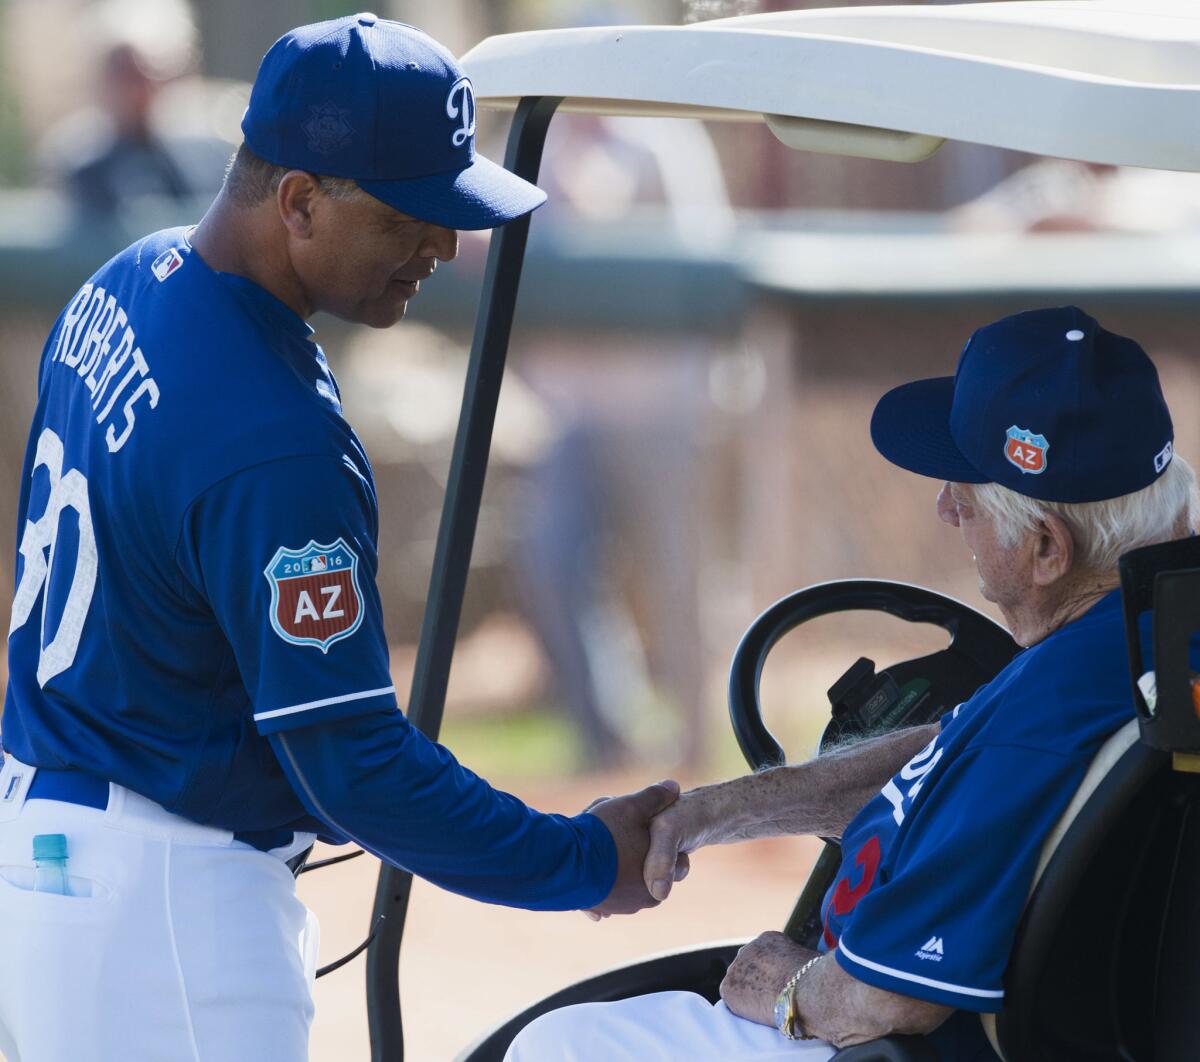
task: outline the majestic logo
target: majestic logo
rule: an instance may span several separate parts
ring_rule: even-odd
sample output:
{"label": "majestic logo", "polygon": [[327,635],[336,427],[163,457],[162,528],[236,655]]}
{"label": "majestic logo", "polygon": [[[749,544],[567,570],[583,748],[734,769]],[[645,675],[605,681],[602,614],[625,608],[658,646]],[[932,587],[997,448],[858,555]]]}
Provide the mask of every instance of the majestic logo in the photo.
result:
{"label": "majestic logo", "polygon": [[474,135],[476,128],[476,109],[473,88],[469,79],[462,76],[451,88],[446,101],[446,113],[449,118],[460,120],[460,128],[456,129],[451,138],[454,147],[461,147]]}
{"label": "majestic logo", "polygon": [[158,282],[163,282],[175,272],[183,263],[183,258],[177,248],[169,248],[157,257],[151,265],[152,273]]}
{"label": "majestic logo", "polygon": [[264,571],[272,592],[270,620],[276,633],[287,642],[298,645],[314,645],[325,654],[333,643],[354,633],[362,622],[363,603],[357,580],[358,557],[339,537],[333,544],[324,545],[311,541],[301,549],[280,548]]}
{"label": "majestic logo", "polygon": [[933,936],[915,953],[916,957],[928,961],[941,962],[944,956],[943,941],[941,937]]}
{"label": "majestic logo", "polygon": [[1049,446],[1047,439],[1043,436],[1013,425],[1006,431],[1005,455],[1008,461],[1024,473],[1039,474],[1045,471]]}
{"label": "majestic logo", "polygon": [[1169,440],[1165,446],[1154,458],[1154,465],[1156,474],[1161,474],[1173,458],[1173,443]]}
{"label": "majestic logo", "polygon": [[350,112],[330,101],[322,105],[310,107],[308,119],[302,127],[307,137],[309,149],[319,154],[327,155],[343,147],[352,139],[354,131],[348,120]]}

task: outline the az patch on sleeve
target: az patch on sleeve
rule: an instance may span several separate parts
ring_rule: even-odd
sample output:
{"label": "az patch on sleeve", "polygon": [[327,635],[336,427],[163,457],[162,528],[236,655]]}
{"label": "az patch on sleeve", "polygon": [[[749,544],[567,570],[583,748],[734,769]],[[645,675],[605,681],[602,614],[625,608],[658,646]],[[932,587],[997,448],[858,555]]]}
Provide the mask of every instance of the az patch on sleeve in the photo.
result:
{"label": "az patch on sleeve", "polygon": [[362,622],[363,602],[357,579],[358,558],[340,536],[333,544],[321,545],[312,540],[301,549],[280,548],[263,572],[271,588],[271,625],[281,638],[292,644],[317,646],[325,654],[333,643],[354,633]]}

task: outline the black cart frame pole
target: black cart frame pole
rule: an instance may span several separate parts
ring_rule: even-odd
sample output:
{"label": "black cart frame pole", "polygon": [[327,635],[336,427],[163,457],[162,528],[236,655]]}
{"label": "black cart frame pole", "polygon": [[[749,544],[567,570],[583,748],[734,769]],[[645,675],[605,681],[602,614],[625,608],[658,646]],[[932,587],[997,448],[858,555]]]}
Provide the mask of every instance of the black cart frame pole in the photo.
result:
{"label": "black cart frame pole", "polygon": [[[409,704],[408,720],[428,737],[436,739],[440,731],[451,664],[462,607],[531,216],[526,215],[499,228],[492,237],[440,525]],[[371,924],[380,927],[367,958],[367,1000],[372,1062],[401,1062],[404,1052],[399,990],[399,956],[411,886],[411,874],[384,864],[379,875]],[[561,98],[533,97],[520,100],[510,129],[504,167],[527,180],[537,180],[547,128]]]}

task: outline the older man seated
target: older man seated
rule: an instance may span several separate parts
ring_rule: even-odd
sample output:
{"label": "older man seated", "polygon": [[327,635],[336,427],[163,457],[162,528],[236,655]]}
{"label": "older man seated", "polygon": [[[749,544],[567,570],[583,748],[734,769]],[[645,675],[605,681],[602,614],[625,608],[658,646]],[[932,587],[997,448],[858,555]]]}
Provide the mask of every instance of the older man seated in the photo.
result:
{"label": "older man seated", "polygon": [[1002,1009],[1005,967],[1041,846],[1103,742],[1134,716],[1116,563],[1126,550],[1185,536],[1194,524],[1194,475],[1173,449],[1173,429],[1154,366],[1136,342],[1106,331],[1083,311],[1070,307],[1020,313],[977,330],[961,353],[956,376],[917,381],[888,392],[875,409],[870,431],[880,453],[906,470],[945,481],[936,501],[939,518],[959,528],[978,569],[981,594],[999,607],[1023,651],[995,678],[937,724],[870,739],[805,764],[782,767],[688,792],[652,822],[645,881],[656,898],[665,899],[687,854],[707,845],[802,833],[841,837],[844,863],[823,904],[823,933],[816,953],[770,931],[743,948],[724,979],[718,1005],[681,991],[565,1008],[535,1021],[513,1042],[509,1062],[699,1059],[826,1059],[835,1049],[895,1033],[925,1034],[944,1062],[995,1060],[975,1014]]}

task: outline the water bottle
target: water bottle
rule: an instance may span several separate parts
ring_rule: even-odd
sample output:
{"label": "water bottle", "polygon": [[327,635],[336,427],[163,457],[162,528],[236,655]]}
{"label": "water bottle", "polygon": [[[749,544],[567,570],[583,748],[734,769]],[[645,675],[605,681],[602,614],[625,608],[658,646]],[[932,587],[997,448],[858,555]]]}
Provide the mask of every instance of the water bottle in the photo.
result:
{"label": "water bottle", "polygon": [[35,864],[34,891],[66,895],[70,894],[67,871],[67,840],[64,834],[44,834],[33,836],[33,857]]}

